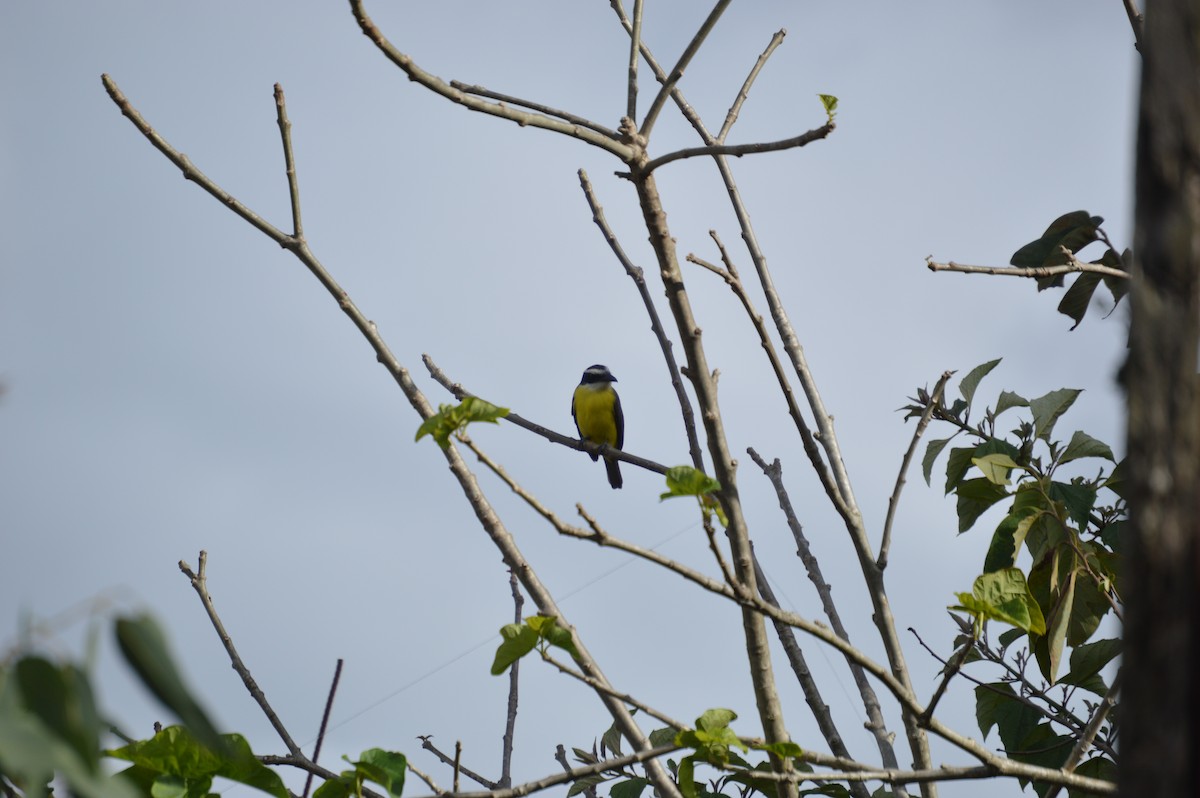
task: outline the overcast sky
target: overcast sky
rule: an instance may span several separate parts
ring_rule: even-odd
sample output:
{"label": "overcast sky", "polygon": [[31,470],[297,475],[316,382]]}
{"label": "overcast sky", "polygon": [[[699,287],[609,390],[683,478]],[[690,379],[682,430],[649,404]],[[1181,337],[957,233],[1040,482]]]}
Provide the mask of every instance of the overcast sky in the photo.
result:
{"label": "overcast sky", "polygon": [[[336,658],[347,661],[322,762],[374,746],[403,750],[446,785],[450,775],[419,747],[419,733],[448,750],[461,738],[469,767],[497,776],[507,681],[487,675],[499,629],[513,615],[505,571],[431,441],[412,442],[419,420],[337,305],[298,262],[181,176],[118,112],[99,83],[106,71],[166,139],[240,200],[283,229],[290,215],[271,86],[286,89],[309,243],[436,403],[450,400],[420,365],[425,352],[470,390],[555,430],[573,434],[568,399],[585,366],[604,362],[620,380],[628,451],[667,464],[688,460],[678,409],[639,297],[591,220],[575,171],[586,168],[617,235],[648,276],[662,316],[669,317],[631,188],[614,158],[572,139],[467,112],[411,83],[363,37],[344,2],[6,4],[0,17],[0,381],[0,657],[17,646],[22,620],[39,624],[38,649],[83,657],[89,630],[100,631],[95,671],[101,702],[126,731],[145,737],[163,716],[115,658],[109,628],[113,613],[150,608],[164,624],[189,678],[223,728],[244,732],[260,754],[283,750],[236,677],[177,561],[209,551],[209,585],[231,636],[293,735],[310,751]],[[895,410],[942,372],[1005,357],[978,395],[991,402],[1002,388],[1033,397],[1063,386],[1086,390],[1058,431],[1084,430],[1123,449],[1121,403],[1113,378],[1124,351],[1125,314],[1096,308],[1076,331],[1054,310],[1060,295],[1013,279],[931,274],[924,257],[999,266],[1061,213],[1082,208],[1100,216],[1117,245],[1131,244],[1131,186],[1137,58],[1121,3],[1053,2],[734,3],[679,85],[713,130],[775,30],[789,33],[755,84],[729,142],[784,139],[824,123],[819,92],[840,98],[836,132],[804,149],[742,158],[733,166],[775,278],[839,432],[845,460],[875,543],[911,428]],[[491,475],[479,474],[488,496],[615,686],[685,721],[716,705],[739,711],[738,731],[757,734],[737,611],[642,562],[558,537]],[[607,2],[375,3],[367,8],[390,39],[430,72],[539,101],[616,127],[625,107],[627,41]],[[745,314],[719,278],[690,266],[684,272],[719,390],[752,536],[784,604],[812,617],[818,609],[769,485],[744,453],[747,445],[783,462],[788,488],[857,644],[881,657],[853,552],[806,463]],[[610,491],[601,465],[505,423],[471,434],[564,518],[582,501],[609,531],[714,573],[692,504],[659,501],[661,478],[625,465],[625,489]],[[945,656],[954,631],[943,610],[980,570],[994,516],[960,538],[938,467],[932,488],[910,473],[887,577],[898,628],[912,627]],[[593,695],[534,661],[524,668],[516,779],[552,773],[554,745],[587,746],[611,723]],[[718,230],[747,278],[753,273],[712,162],[699,159],[664,166],[657,178],[680,253],[718,258],[706,231]],[[845,665],[810,643],[805,649],[853,754],[870,762],[874,748]],[[708,10],[705,3],[647,1],[644,38],[662,63],[673,63]],[[777,651],[787,723],[800,745],[825,748]],[[959,682],[940,710],[959,731],[978,738],[971,685]],[[698,142],[670,105],[653,136],[652,155]],[[918,694],[928,700],[939,665],[903,632]],[[970,763],[963,754],[935,742],[934,762]],[[971,783],[943,786],[943,796],[985,794]]]}

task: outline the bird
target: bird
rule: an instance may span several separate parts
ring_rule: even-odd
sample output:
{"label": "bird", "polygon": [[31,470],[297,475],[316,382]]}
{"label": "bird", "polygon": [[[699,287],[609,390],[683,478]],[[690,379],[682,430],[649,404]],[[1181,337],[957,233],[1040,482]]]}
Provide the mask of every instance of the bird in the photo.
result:
{"label": "bird", "polygon": [[[617,379],[605,365],[596,364],[588,367],[583,373],[580,384],[575,388],[572,399],[572,414],[581,439],[619,449],[623,447],[624,433],[624,422],[620,399],[612,385]],[[614,489],[620,489],[623,484],[618,461],[606,455],[604,459],[609,484]],[[594,462],[598,459],[599,454],[588,452]]]}

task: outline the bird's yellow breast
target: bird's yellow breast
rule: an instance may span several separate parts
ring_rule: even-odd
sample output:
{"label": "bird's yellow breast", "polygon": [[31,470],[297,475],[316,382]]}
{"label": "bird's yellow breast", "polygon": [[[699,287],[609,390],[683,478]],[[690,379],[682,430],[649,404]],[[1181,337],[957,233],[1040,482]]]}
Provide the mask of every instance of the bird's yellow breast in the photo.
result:
{"label": "bird's yellow breast", "polygon": [[610,385],[585,385],[577,386],[574,393],[573,406],[577,426],[582,437],[594,443],[602,443],[613,447],[617,446],[618,433],[614,410],[616,394]]}

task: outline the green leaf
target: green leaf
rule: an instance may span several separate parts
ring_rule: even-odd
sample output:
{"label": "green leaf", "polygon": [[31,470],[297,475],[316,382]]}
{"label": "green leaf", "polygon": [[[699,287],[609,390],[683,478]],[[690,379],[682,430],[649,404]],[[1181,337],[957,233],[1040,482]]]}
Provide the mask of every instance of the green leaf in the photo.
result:
{"label": "green leaf", "polygon": [[[221,735],[217,749],[208,746],[184,726],[172,726],[164,729],[148,740],[135,742],[107,753],[111,756],[130,762],[143,771],[155,774],[156,790],[165,794],[178,790],[188,795],[207,794],[214,777],[220,777],[241,783],[280,798],[288,798],[289,794],[279,775],[262,764],[253,753],[246,739],[238,734]],[[165,780],[157,777],[170,777]]]}
{"label": "green leaf", "polygon": [[952,439],[949,438],[945,439],[936,439],[928,441],[927,449],[922,462],[922,466],[923,472],[927,485],[931,485],[931,474],[932,468],[936,459],[944,448]]}
{"label": "green leaf", "polygon": [[497,650],[491,669],[491,675],[501,675],[515,662],[527,654],[535,648],[539,640],[539,636],[537,632],[525,624],[507,624],[501,628],[500,633],[503,640]]}
{"label": "green leaf", "polygon": [[705,711],[701,716],[696,719],[696,728],[705,731],[714,732],[728,727],[731,722],[737,718],[736,713],[731,710],[722,708],[713,708]]}
{"label": "green leaf", "polygon": [[407,769],[407,760],[404,754],[377,748],[362,751],[358,761],[352,763],[356,771],[363,779],[371,781],[383,787],[392,798],[400,798],[403,790]]}
{"label": "green leaf", "polygon": [[100,736],[100,720],[86,674],[73,665],[57,666],[42,657],[28,656],[17,661],[12,673],[15,685],[19,687],[23,705],[43,723],[49,732],[71,748],[89,770],[95,771],[99,766]]}
{"label": "green leaf", "polygon": [[441,404],[438,412],[427,419],[420,425],[415,437],[416,442],[426,435],[431,435],[442,449],[448,448],[450,436],[470,423],[477,422],[498,423],[499,419],[505,417],[510,413],[509,409],[493,405],[478,397],[468,396],[457,405]]}
{"label": "green leaf", "polygon": [[1126,460],[1119,461],[1102,486],[1110,490],[1122,499],[1128,500],[1126,493],[1128,484],[1126,476]]}
{"label": "green leaf", "polygon": [[621,731],[618,727],[615,721],[602,736],[600,741],[602,755],[606,752],[610,752],[618,757],[623,755],[621,748]]}
{"label": "green leaf", "polygon": [[702,472],[690,466],[682,465],[667,469],[665,477],[668,491],[660,495],[660,501],[665,499],[683,496],[702,496],[720,491],[720,483]]}
{"label": "green leaf", "polygon": [[1081,431],[1075,431],[1060,459],[1060,464],[1083,458],[1094,457],[1104,458],[1115,463],[1115,459],[1111,448],[1103,442],[1088,435]]}
{"label": "green leaf", "polygon": [[199,741],[208,747],[219,751],[222,744],[222,738],[204,710],[186,686],[170,652],[166,639],[156,622],[148,614],[139,616],[118,618],[116,622],[116,638],[122,654],[147,688],[190,729]]}
{"label": "green leaf", "polygon": [[1096,489],[1088,485],[1051,481],[1046,494],[1053,500],[1062,502],[1067,511],[1069,517],[1076,525],[1078,530],[1082,531],[1088,526],[1090,514],[1097,497]]}
{"label": "green leaf", "polygon": [[696,784],[694,781],[694,763],[692,755],[684,758],[680,761],[677,776],[678,787],[685,798],[697,798]]}
{"label": "green leaf", "polygon": [[976,718],[982,735],[985,740],[993,726],[997,728],[1005,748],[1015,748],[1023,738],[1035,728],[1041,716],[1035,709],[1021,701],[1009,683],[998,682],[980,685],[975,688],[976,704]]}
{"label": "green leaf", "polygon": [[1055,681],[1061,661],[1074,606],[1077,571],[1075,553],[1069,544],[1065,543],[1058,546],[1039,561],[1030,572],[1029,583],[1030,590],[1045,616],[1045,631],[1035,633],[1038,637],[1031,637],[1031,647],[1043,676],[1052,685]]}
{"label": "green leaf", "polygon": [[1070,330],[1074,330],[1078,327],[1086,313],[1095,290],[1101,281],[1101,275],[1093,272],[1084,272],[1079,274],[1071,286],[1064,294],[1057,308],[1059,312],[1069,317],[1075,322]]}
{"label": "green leaf", "polygon": [[610,798],[639,798],[646,787],[652,783],[649,780],[641,777],[634,777],[613,784],[610,791]]}
{"label": "green leaf", "polygon": [[665,727],[649,732],[648,737],[651,747],[658,747],[669,744],[673,744],[676,738],[676,730],[669,727]]}
{"label": "green leaf", "polygon": [[570,787],[567,794],[567,798],[579,794],[583,793],[589,789],[598,786],[608,780],[608,777],[601,774],[595,774],[578,778]]}
{"label": "green leaf", "polygon": [[963,378],[959,384],[959,391],[965,401],[969,404],[973,401],[973,397],[980,381],[1001,362],[1001,357],[997,359],[984,363],[974,368]]}
{"label": "green leaf", "polygon": [[1108,688],[1099,676],[1100,672],[1115,658],[1121,654],[1122,644],[1119,639],[1104,639],[1089,643],[1084,643],[1073,648],[1070,657],[1070,669],[1068,674],[1059,679],[1060,684],[1075,685],[1100,695],[1104,695]]}
{"label": "green leaf", "polygon": [[[1062,767],[1075,743],[1075,737],[1056,734],[1050,723],[1041,723],[1028,733],[1012,748],[1006,747],[1006,753],[1014,760],[1055,770]],[[1034,789],[1040,795],[1044,795],[1047,785],[1041,782],[1033,781]]]}
{"label": "green leaf", "polygon": [[[1040,238],[1023,246],[1012,256],[1011,265],[1023,268],[1033,268],[1064,264],[1068,259],[1060,252],[1060,246],[1065,247],[1072,252],[1077,252],[1091,242],[1098,240],[1097,230],[1103,219],[1081,210],[1062,215],[1049,226]],[[1055,284],[1061,284],[1061,278]]]}
{"label": "green leaf", "polygon": [[793,758],[798,759],[804,757],[804,751],[801,746],[792,741],[780,741],[772,743],[758,744],[752,746],[755,750],[759,750],[773,754],[782,759],[786,759]]}
{"label": "green leaf", "polygon": [[1030,405],[1035,427],[1035,437],[1048,441],[1056,421],[1075,401],[1083,391],[1079,389],[1059,389],[1050,392],[1041,397],[1031,400]]}
{"label": "green leaf", "polygon": [[829,122],[833,122],[835,118],[838,105],[838,97],[827,94],[817,94],[827,115]]}
{"label": "green leaf", "polygon": [[1010,455],[1002,452],[972,458],[972,463],[983,473],[984,478],[996,485],[1010,485],[1009,472],[1013,469],[1019,467]]}
{"label": "green leaf", "polygon": [[1010,495],[1002,485],[996,485],[984,477],[963,481],[957,491],[958,533],[962,534],[971,528],[979,517],[993,505]]}
{"label": "green leaf", "polygon": [[1023,573],[1018,568],[1007,568],[1002,570],[981,575],[974,582],[971,594],[963,593],[956,594],[961,603],[950,609],[968,612],[980,622],[992,619],[1038,634],[1045,633],[1045,619],[1028,587]]}
{"label": "green leaf", "polygon": [[1014,446],[1006,441],[992,438],[972,448],[957,448],[952,449],[947,461],[946,471],[947,475],[946,488],[946,493],[950,493],[957,487],[973,464],[973,459],[996,453],[1006,453],[1015,460],[1019,455],[1019,450]]}
{"label": "green leaf", "polygon": [[1013,407],[1029,407],[1029,401],[1015,393],[1007,391],[1002,391],[999,396],[994,412],[994,416],[998,416],[1005,411]]}
{"label": "green leaf", "polygon": [[[1118,767],[1113,761],[1102,756],[1096,756],[1079,765],[1075,770],[1078,775],[1116,783],[1118,779]],[[1068,789],[1068,798],[1095,798],[1095,793],[1087,792],[1076,789]]]}

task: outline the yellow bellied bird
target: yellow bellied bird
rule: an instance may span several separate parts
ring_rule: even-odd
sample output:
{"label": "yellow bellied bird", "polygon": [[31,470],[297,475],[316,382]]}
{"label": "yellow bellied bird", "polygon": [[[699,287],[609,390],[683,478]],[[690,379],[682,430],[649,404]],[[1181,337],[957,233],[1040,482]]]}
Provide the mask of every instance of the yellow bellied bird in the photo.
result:
{"label": "yellow bellied bird", "polygon": [[[606,366],[597,364],[588,367],[584,372],[580,383],[575,389],[572,400],[572,414],[581,439],[619,449],[623,447],[624,423],[620,400],[612,385],[617,380]],[[623,483],[618,461],[606,456],[605,465],[610,486],[614,489],[620,489]],[[593,462],[598,459],[598,454],[590,453]]]}

